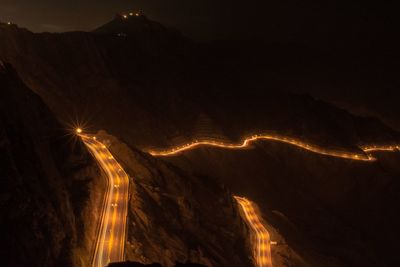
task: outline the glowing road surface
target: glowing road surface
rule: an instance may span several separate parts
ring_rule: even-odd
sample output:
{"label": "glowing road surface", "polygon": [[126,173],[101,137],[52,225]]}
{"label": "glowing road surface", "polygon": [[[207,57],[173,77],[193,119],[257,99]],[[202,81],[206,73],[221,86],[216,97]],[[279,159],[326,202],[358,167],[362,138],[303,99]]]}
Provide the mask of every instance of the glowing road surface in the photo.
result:
{"label": "glowing road surface", "polygon": [[254,245],[254,258],[256,262],[257,267],[272,267],[271,247],[270,240],[270,236],[268,232],[262,223],[260,219],[260,215],[256,211],[254,207],[252,202],[251,202],[245,198],[235,196],[235,197],[245,216],[244,215],[246,222],[251,229],[255,235],[256,241]]}
{"label": "glowing road surface", "polygon": [[92,266],[95,267],[104,267],[110,262],[119,262],[124,260],[124,253],[127,213],[128,209],[129,191],[129,180],[128,176],[120,165],[113,157],[107,148],[94,137],[83,135],[77,130],[85,144],[106,173],[108,178],[108,182],[100,224]]}
{"label": "glowing road surface", "polygon": [[234,144],[212,141],[197,141],[176,147],[166,150],[151,150],[147,152],[154,156],[172,156],[188,150],[194,149],[203,146],[210,146],[228,149],[240,149],[248,147],[253,142],[257,140],[269,140],[276,141],[288,144],[319,154],[335,157],[361,161],[375,161],[376,159],[371,155],[367,153],[380,150],[389,151],[395,151],[400,149],[400,146],[396,145],[380,146],[367,146],[359,148],[365,153],[361,153],[337,151],[332,149],[327,149],[308,143],[301,141],[297,139],[284,136],[275,135],[259,134],[244,139],[242,143],[238,144]]}

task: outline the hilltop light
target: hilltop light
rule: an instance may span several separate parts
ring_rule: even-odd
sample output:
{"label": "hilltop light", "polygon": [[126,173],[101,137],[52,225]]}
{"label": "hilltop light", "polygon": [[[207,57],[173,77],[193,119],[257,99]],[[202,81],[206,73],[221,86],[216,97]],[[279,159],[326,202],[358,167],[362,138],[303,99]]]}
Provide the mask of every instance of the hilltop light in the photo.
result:
{"label": "hilltop light", "polygon": [[140,13],[138,13],[134,14],[138,17],[140,16]]}
{"label": "hilltop light", "polygon": [[8,26],[9,25],[13,24],[11,22],[7,22]]}
{"label": "hilltop light", "polygon": [[135,15],[133,13],[129,13],[130,17],[131,16]]}
{"label": "hilltop light", "polygon": [[123,18],[126,19],[129,17],[127,15],[123,15]]}

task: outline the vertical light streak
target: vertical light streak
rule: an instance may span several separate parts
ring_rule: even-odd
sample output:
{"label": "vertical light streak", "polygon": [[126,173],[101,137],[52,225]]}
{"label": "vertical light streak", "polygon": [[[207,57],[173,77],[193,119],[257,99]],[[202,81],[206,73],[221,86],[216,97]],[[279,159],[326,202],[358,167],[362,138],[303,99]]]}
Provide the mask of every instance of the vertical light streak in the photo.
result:
{"label": "vertical light streak", "polygon": [[254,253],[254,259],[256,263],[257,267],[272,267],[272,260],[270,242],[270,237],[269,233],[261,221],[260,216],[256,211],[253,203],[246,198],[242,197],[234,196],[244,214],[244,218],[246,222],[253,232],[256,242],[253,246]]}
{"label": "vertical light streak", "polygon": [[119,262],[124,260],[124,253],[126,226],[129,195],[129,180],[128,176],[121,166],[114,158],[106,146],[92,137],[78,133],[87,147],[106,174],[108,179],[107,189],[100,223],[100,227],[97,238],[92,265],[94,267],[103,267],[112,262]]}

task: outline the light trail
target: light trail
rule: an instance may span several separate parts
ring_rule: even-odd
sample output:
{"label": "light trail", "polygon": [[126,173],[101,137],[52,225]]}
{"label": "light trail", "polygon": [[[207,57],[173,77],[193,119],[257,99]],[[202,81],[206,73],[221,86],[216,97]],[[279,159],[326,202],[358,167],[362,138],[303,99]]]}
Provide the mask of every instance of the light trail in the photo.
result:
{"label": "light trail", "polygon": [[247,199],[243,197],[234,196],[244,214],[244,218],[246,222],[253,232],[256,239],[257,240],[255,244],[253,254],[255,262],[257,267],[272,267],[271,242],[269,233],[262,223],[259,215],[254,208],[254,204]]}
{"label": "light trail", "polygon": [[376,160],[369,152],[384,150],[387,151],[394,151],[399,150],[400,146],[396,145],[384,146],[366,146],[359,148],[364,152],[362,153],[337,151],[332,149],[326,149],[297,139],[284,136],[264,134],[249,136],[241,142],[243,143],[235,144],[213,141],[196,141],[169,149],[165,150],[149,150],[148,153],[154,156],[173,156],[185,151],[191,150],[203,146],[209,146],[227,149],[242,149],[250,146],[251,143],[258,140],[269,140],[276,141],[292,145],[314,153],[335,157],[360,161],[374,161]]}
{"label": "light trail", "polygon": [[366,146],[362,147],[362,150],[365,152],[385,151],[392,152],[400,151],[400,146],[398,145],[393,145],[379,146],[375,146],[371,145],[373,146]]}
{"label": "light trail", "polygon": [[[377,160],[369,153],[377,151],[392,151],[392,152],[400,150],[400,145],[372,145],[360,147],[363,153],[347,152],[336,151],[331,149],[325,149],[318,146],[301,141],[297,139],[284,136],[263,134],[259,134],[244,139],[242,143],[236,144],[212,141],[197,141],[165,150],[151,150],[147,152],[153,156],[174,156],[186,151],[198,148],[202,146],[209,146],[227,149],[242,149],[247,147],[253,142],[257,140],[269,140],[276,141],[292,145],[314,153],[335,157],[353,160],[371,162]],[[257,267],[272,267],[271,242],[269,233],[261,221],[260,216],[256,211],[252,202],[243,197],[234,196],[244,214],[244,218],[246,222],[252,230],[256,239],[256,243],[253,243],[254,248],[253,255]]]}
{"label": "light trail", "polygon": [[[119,262],[124,260],[124,252],[126,228],[127,215],[129,195],[129,180],[128,176],[120,165],[113,157],[105,145],[95,139],[97,137],[82,134],[82,129],[78,128],[76,132],[80,137],[106,173],[108,178],[108,183],[96,246],[92,266],[95,267],[103,267],[112,262]],[[172,156],[188,150],[194,149],[203,146],[210,146],[228,149],[242,149],[247,147],[253,142],[257,140],[271,140],[293,145],[300,148],[319,154],[348,159],[363,161],[372,161],[376,160],[373,156],[369,154],[349,152],[340,152],[332,150],[324,149],[315,145],[309,144],[296,139],[283,136],[273,135],[260,135],[262,134],[249,137],[239,144],[234,144],[212,141],[197,141],[167,150],[157,150],[147,151],[154,156]],[[262,223],[259,215],[254,208],[254,204],[245,198],[234,196],[244,214],[244,218],[254,233],[255,237],[257,241],[254,247],[254,258],[258,267],[272,267],[271,245],[270,236],[267,230]],[[374,146],[365,146],[361,148],[365,153],[376,151],[393,151],[400,150],[400,146],[396,145]]]}
{"label": "light trail", "polygon": [[128,176],[118,162],[114,159],[112,155],[105,145],[95,139],[97,138],[81,134],[82,130],[78,128],[76,131],[107,175],[108,181],[107,189],[100,224],[92,265],[94,267],[103,267],[107,265],[111,262],[120,262],[124,260],[124,252],[126,229],[129,195],[129,180]]}

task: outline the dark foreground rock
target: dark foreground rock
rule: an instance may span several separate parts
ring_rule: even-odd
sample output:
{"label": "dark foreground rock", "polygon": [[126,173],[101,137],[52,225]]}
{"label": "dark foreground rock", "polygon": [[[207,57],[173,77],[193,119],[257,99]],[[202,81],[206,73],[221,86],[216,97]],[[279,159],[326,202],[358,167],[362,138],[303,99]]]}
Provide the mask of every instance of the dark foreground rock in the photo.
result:
{"label": "dark foreground rock", "polygon": [[[116,263],[112,263],[107,266],[110,267],[163,267],[161,264],[157,263],[148,264],[144,264],[136,262],[131,262],[127,261],[129,262]],[[205,267],[207,266],[199,264],[191,263],[177,263],[173,266],[176,267]]]}
{"label": "dark foreground rock", "polygon": [[97,166],[82,144],[78,142],[60,125],[40,99],[20,81],[9,65],[0,64],[0,185],[0,233],[1,239],[0,248],[1,266],[88,266],[96,231],[96,224],[102,197],[103,178]]}

